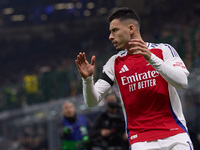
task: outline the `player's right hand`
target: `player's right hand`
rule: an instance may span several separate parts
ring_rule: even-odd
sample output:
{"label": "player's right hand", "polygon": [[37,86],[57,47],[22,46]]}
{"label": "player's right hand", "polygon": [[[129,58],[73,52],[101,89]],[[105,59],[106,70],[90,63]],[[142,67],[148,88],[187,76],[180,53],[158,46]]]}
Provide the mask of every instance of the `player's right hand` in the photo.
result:
{"label": "player's right hand", "polygon": [[77,59],[75,61],[76,64],[79,71],[79,72],[83,78],[86,78],[94,74],[95,64],[95,56],[92,56],[91,61],[91,62],[90,64],[87,60],[84,51],[82,54],[81,52],[77,55]]}

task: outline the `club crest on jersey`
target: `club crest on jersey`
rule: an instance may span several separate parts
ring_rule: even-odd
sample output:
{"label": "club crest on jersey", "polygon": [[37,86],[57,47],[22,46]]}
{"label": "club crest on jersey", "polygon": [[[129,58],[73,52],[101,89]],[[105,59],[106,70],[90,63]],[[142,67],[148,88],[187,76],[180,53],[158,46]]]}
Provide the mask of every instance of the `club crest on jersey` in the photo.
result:
{"label": "club crest on jersey", "polygon": [[125,65],[123,65],[123,66],[119,72],[119,73],[123,73],[124,72],[129,71],[128,67]]}

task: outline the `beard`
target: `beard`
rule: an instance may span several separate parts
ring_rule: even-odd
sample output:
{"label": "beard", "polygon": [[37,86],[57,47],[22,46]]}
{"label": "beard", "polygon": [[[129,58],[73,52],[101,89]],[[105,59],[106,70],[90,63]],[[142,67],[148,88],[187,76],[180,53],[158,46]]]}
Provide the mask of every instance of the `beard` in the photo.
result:
{"label": "beard", "polygon": [[116,50],[119,51],[124,50],[128,48],[129,47],[128,42],[124,44],[122,46],[122,44],[118,47],[117,45]]}
{"label": "beard", "polygon": [[121,48],[116,48],[117,52],[118,51],[124,50]]}

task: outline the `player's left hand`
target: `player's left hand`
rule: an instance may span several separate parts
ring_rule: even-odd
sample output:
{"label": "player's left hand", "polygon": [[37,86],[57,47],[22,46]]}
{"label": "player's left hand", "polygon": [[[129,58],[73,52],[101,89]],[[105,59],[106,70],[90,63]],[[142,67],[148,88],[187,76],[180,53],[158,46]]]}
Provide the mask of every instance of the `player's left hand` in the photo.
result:
{"label": "player's left hand", "polygon": [[146,44],[143,40],[139,39],[130,39],[132,40],[128,43],[130,46],[129,50],[128,48],[128,53],[131,54],[137,55],[141,55],[148,61],[150,59],[151,55],[151,53]]}

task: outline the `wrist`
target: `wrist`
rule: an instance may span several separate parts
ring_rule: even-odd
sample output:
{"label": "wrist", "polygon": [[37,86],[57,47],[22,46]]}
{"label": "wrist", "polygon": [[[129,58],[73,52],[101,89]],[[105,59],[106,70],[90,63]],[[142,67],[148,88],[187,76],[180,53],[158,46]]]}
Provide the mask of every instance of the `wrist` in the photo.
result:
{"label": "wrist", "polygon": [[155,58],[156,60],[155,56],[156,57],[152,52],[151,55],[149,59],[150,60],[147,60],[148,63],[153,64],[155,63]]}
{"label": "wrist", "polygon": [[92,75],[90,76],[89,76],[85,78],[82,77],[82,80],[85,82],[89,82],[93,80],[93,75]]}

